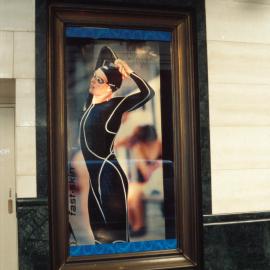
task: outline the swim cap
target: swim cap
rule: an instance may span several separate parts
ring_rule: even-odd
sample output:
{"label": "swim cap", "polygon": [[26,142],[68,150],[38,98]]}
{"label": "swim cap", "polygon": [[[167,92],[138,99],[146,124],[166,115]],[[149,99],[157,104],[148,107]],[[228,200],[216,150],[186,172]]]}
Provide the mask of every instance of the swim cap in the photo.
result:
{"label": "swim cap", "polygon": [[113,92],[117,90],[121,86],[122,82],[122,75],[114,64],[115,60],[119,58],[117,56],[115,53],[111,48],[107,46],[103,46],[100,51],[98,57],[96,64],[95,71],[99,68],[103,71],[107,78],[109,84]]}
{"label": "swim cap", "polygon": [[109,65],[105,65],[100,67],[101,70],[103,71],[107,78],[109,84],[113,92],[120,88],[122,83],[122,75],[119,71],[118,69],[114,64],[110,63]]}

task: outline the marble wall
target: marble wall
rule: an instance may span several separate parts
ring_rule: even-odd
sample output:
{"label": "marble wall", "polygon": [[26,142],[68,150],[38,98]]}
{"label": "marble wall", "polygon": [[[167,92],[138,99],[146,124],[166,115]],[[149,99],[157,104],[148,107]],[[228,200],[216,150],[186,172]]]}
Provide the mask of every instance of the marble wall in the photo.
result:
{"label": "marble wall", "polygon": [[250,215],[246,214],[236,215],[238,214],[219,216],[205,216],[204,219],[204,270],[268,270],[270,265],[270,229],[269,214],[258,213],[257,215]]}
{"label": "marble wall", "polygon": [[49,243],[49,234],[48,211],[48,204],[46,199],[21,199],[17,201],[18,234],[19,260],[19,270],[50,270]]}
{"label": "marble wall", "polygon": [[[90,3],[156,7],[177,9],[186,8],[192,11],[196,18],[197,56],[198,67],[200,118],[201,168],[203,223],[203,250],[205,270],[269,270],[270,260],[270,212],[258,212],[267,209],[268,205],[267,191],[268,159],[269,115],[267,115],[268,105],[268,54],[269,33],[266,22],[270,17],[269,0],[206,0],[206,14],[204,1],[189,0],[179,1],[150,0],[146,2],[142,0],[98,0]],[[20,124],[24,128],[36,126],[37,150],[36,172],[37,176],[37,199],[20,199],[17,203],[19,238],[20,269],[26,270],[39,269],[50,269],[49,254],[47,186],[48,172],[47,161],[46,72],[47,64],[46,60],[47,0],[36,0],[36,25],[30,30],[0,30],[0,55],[4,60],[5,69],[0,67],[0,76],[17,73],[16,86],[21,88],[25,87],[29,90],[18,96],[28,107],[35,102],[36,110],[36,118],[31,117],[31,113],[23,118],[17,117]],[[36,35],[36,43],[35,76],[30,78],[32,70],[24,71],[21,64],[14,69],[15,55],[8,46],[1,46],[1,44],[13,44],[22,38],[20,32],[32,32]],[[26,6],[34,1],[13,0],[7,5],[11,11],[18,7],[18,20],[23,17],[27,26],[31,17],[28,13],[33,6]],[[208,114],[210,107],[211,146],[212,164],[210,165],[209,119]],[[21,61],[33,61],[33,49],[29,58],[15,57]],[[11,20],[7,17],[2,23],[8,26]],[[2,10],[1,4],[8,1],[0,0],[0,10]],[[206,40],[206,25],[205,16],[207,21],[207,43]],[[22,1],[27,9],[23,12]],[[243,213],[247,211],[257,211],[256,213]],[[22,45],[25,51],[30,46]],[[242,214],[227,214],[241,211]],[[28,39],[25,43],[30,42],[31,37],[27,35]],[[21,46],[11,45],[19,50]],[[210,171],[213,179],[212,185],[210,179]],[[253,184],[256,178],[256,190]],[[35,100],[31,91],[35,92]],[[31,175],[25,175],[34,177],[30,168]],[[0,25],[3,20],[0,15]],[[12,55],[12,60],[6,56]],[[19,32],[15,38],[15,31]],[[18,2],[16,7],[11,6]],[[28,109],[22,106],[21,110]],[[21,181],[27,181],[24,177]]]}
{"label": "marble wall", "polygon": [[270,67],[270,38],[269,34],[270,28],[270,1],[232,0],[206,0],[207,41],[208,53],[209,95],[211,152],[212,200],[213,213],[231,213],[255,211],[270,211],[270,183],[269,179],[270,173],[270,142],[269,138],[270,132],[270,79],[269,75]]}
{"label": "marble wall", "polygon": [[13,1],[0,0],[0,57],[1,61],[0,68],[0,79],[12,78],[15,79],[16,95],[16,128],[15,132],[16,148],[16,183],[17,197],[36,197],[36,145],[35,116],[35,0],[11,0]]}
{"label": "marble wall", "polygon": [[270,167],[269,158],[270,149],[269,140],[269,107],[269,56],[269,36],[270,2],[257,0],[206,0],[206,19],[208,63],[211,156],[211,178],[212,212],[204,214],[204,268],[208,270],[242,270],[269,269],[270,263],[270,249],[269,242],[270,222],[269,171]]}

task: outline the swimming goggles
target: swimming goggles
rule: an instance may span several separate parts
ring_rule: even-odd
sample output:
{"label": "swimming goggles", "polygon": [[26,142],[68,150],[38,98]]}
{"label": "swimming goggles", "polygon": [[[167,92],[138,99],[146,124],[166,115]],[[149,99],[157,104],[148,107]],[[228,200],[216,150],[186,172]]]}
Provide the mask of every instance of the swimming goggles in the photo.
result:
{"label": "swimming goggles", "polygon": [[101,78],[94,73],[93,78],[100,84],[101,84],[108,83],[106,82]]}

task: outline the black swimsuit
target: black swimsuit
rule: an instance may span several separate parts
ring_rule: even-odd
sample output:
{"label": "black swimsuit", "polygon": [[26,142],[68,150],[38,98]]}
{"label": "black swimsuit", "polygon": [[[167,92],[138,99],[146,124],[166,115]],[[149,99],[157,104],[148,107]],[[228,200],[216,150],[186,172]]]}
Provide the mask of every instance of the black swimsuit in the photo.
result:
{"label": "black swimsuit", "polygon": [[147,83],[133,72],[130,76],[135,82],[140,90],[140,93],[131,94],[124,97],[117,97],[113,98],[108,101],[97,104],[90,104],[83,114],[80,123],[80,140],[82,152],[87,166],[90,177],[90,188],[88,201],[89,209],[90,223],[97,243],[111,243],[129,241],[128,229],[127,202],[128,181],[114,154],[113,147],[114,139],[121,123],[122,114],[127,111],[131,111],[143,105],[154,96],[154,91]]}

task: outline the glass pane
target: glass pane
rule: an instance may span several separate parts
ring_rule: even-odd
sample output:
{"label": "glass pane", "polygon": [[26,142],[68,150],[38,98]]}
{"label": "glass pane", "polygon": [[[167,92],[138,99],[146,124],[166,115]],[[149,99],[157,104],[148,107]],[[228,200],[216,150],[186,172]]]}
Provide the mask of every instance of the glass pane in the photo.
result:
{"label": "glass pane", "polygon": [[66,29],[66,43],[65,58],[67,115],[67,129],[68,139],[67,143],[68,161],[70,244],[70,255],[73,256],[135,252],[172,249],[176,248],[173,173],[171,117],[171,58],[170,54],[171,34],[167,32],[119,29],[71,27]]}

